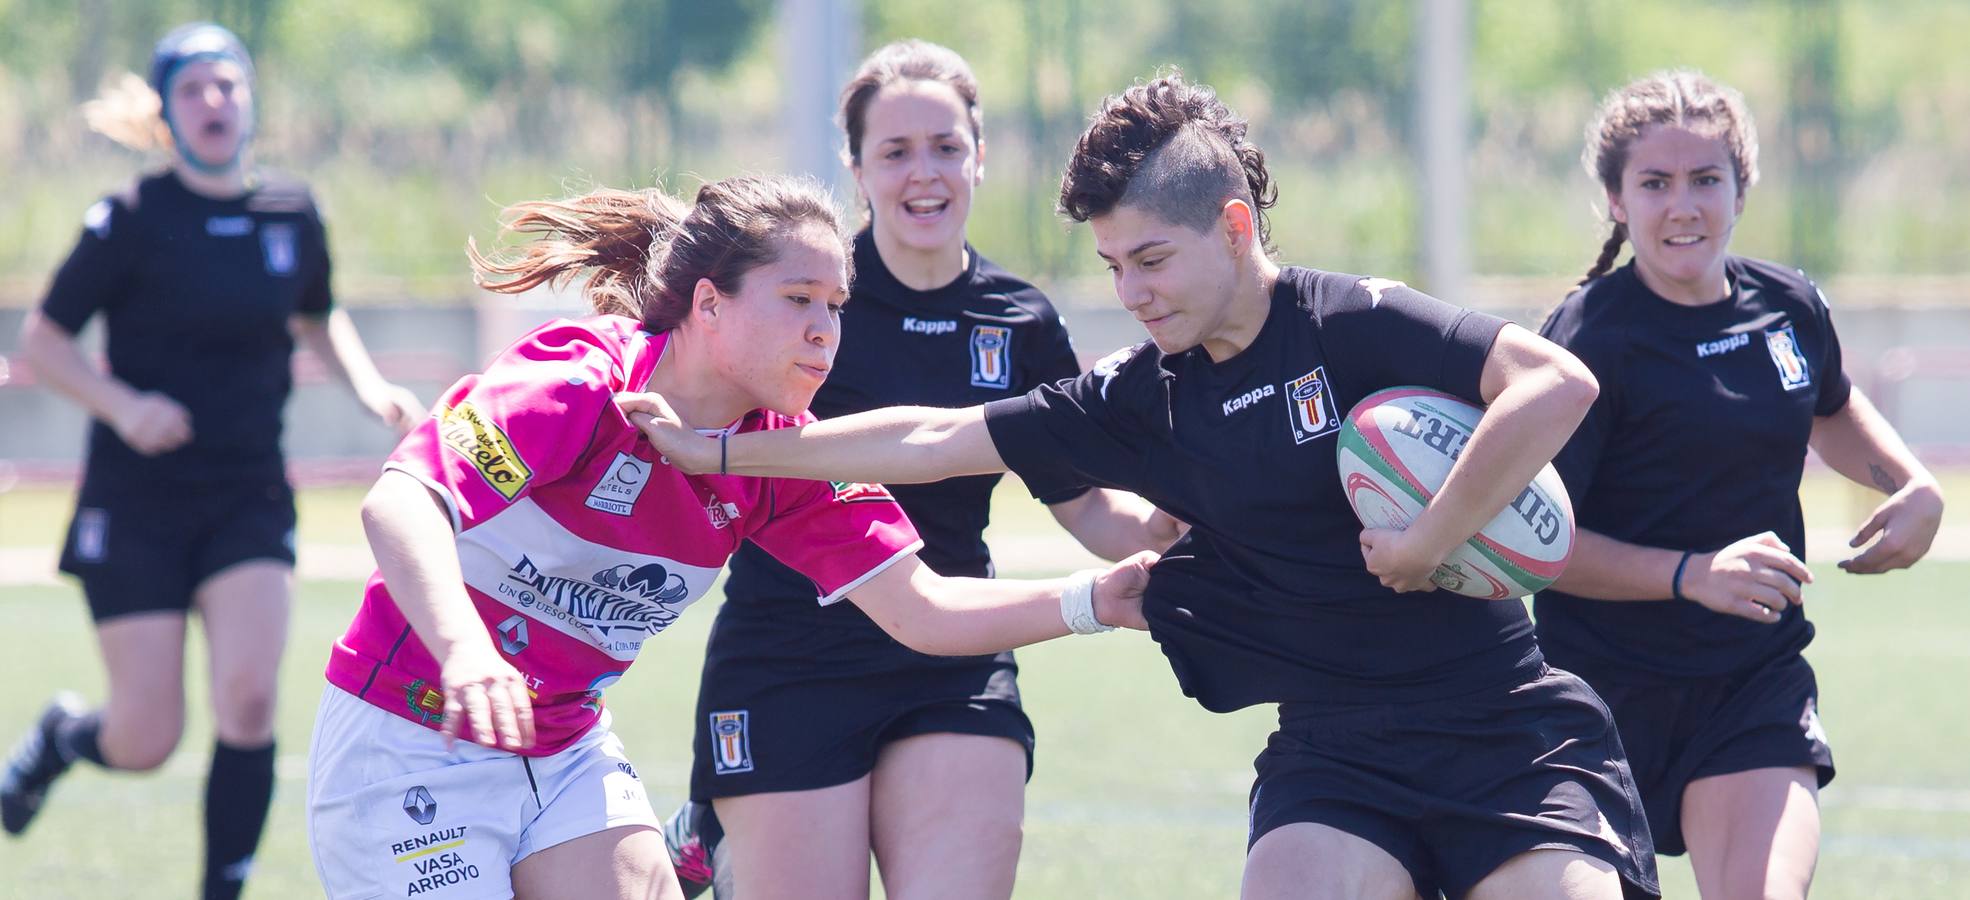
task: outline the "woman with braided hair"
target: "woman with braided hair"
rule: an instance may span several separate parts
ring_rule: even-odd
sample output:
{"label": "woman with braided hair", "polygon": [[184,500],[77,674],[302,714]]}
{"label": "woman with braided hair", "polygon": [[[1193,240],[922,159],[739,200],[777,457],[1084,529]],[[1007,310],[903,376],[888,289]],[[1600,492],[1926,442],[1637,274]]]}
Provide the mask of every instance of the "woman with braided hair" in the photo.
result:
{"label": "woman with braided hair", "polygon": [[[1830,310],[1821,291],[1798,269],[1728,253],[1730,239],[1757,176],[1757,138],[1739,94],[1694,71],[1651,74],[1609,94],[1588,130],[1584,162],[1606,196],[1613,231],[1587,277],[1546,322],[1542,333],[1586,361],[1604,389],[1555,463],[1575,504],[1580,530],[1568,570],[1535,603],[1538,639],[1550,661],[1584,677],[1612,708],[1660,853],[1689,853],[1703,897],[1804,898],[1818,857],[1818,791],[1834,776],[1813,670],[1800,653],[1815,633],[1801,606],[1813,572],[1805,565],[1804,526],[1798,493],[1808,447],[1840,474],[1887,496],[1850,542],[1865,549],[1838,565],[1851,573],[1873,574],[1913,565],[1927,550],[1938,529],[1943,500],[1935,480],[1847,376]],[[1630,263],[1612,267],[1624,244],[1634,248]]]}

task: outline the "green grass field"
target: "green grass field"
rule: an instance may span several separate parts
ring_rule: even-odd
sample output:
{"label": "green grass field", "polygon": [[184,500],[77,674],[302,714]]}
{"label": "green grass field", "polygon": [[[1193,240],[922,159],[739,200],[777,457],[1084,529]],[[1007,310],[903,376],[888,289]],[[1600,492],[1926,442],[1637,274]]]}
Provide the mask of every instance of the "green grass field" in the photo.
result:
{"label": "green grass field", "polygon": [[[1272,724],[1269,709],[1213,716],[1182,697],[1154,645],[1139,633],[1057,641],[1021,652],[1022,685],[1040,736],[1038,767],[1028,793],[1027,836],[1016,895],[1023,898],[1191,898],[1236,896],[1250,766]],[[1824,793],[1825,833],[1815,898],[1958,897],[1970,883],[1970,719],[1963,714],[1962,693],[1970,681],[1970,607],[1950,585],[1970,577],[1970,563],[1933,562],[1911,572],[1861,579],[1823,565],[1808,603],[1821,635],[1808,653],[1822,678],[1822,712],[1840,764],[1840,779]],[[82,768],[63,780],[25,840],[0,840],[0,898],[173,897],[193,894],[199,859],[199,799],[211,734],[204,705],[202,648],[191,648],[188,678],[193,718],[180,751],[158,774],[127,777]],[[354,610],[359,585],[348,581],[308,581],[301,587],[284,673],[279,794],[249,897],[318,898],[304,824],[305,754],[326,648]],[[63,586],[0,587],[0,684],[0,740],[12,742],[54,688],[69,687],[100,699],[102,676],[77,590]],[[662,812],[681,797],[687,777],[693,688],[715,598],[696,609],[643,654],[635,672],[609,694],[619,729]],[[67,515],[62,492],[0,493],[0,550],[52,542]],[[302,540],[343,545],[360,540],[350,514],[359,492],[331,489],[304,494]],[[1045,516],[1031,503],[1008,498],[998,516],[1000,530],[1046,534]],[[1823,485],[1808,491],[1813,506],[1844,522],[1852,517],[1843,494]],[[1686,861],[1662,861],[1670,897],[1694,897]],[[1019,559],[1001,559],[1009,575],[1020,572]]]}

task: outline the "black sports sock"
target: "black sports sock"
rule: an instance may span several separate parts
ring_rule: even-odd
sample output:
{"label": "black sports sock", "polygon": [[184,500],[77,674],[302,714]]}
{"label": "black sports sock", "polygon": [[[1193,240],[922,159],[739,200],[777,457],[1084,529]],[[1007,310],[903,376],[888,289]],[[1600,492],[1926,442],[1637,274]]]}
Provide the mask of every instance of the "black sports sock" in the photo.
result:
{"label": "black sports sock", "polygon": [[204,814],[206,851],[203,897],[207,900],[236,900],[240,894],[267,819],[273,793],[275,749],[272,743],[260,748],[242,749],[216,742],[206,789]]}
{"label": "black sports sock", "polygon": [[57,727],[51,742],[64,761],[83,759],[105,768],[112,768],[105,760],[99,744],[101,725],[101,710],[93,710],[88,713],[70,718]]}

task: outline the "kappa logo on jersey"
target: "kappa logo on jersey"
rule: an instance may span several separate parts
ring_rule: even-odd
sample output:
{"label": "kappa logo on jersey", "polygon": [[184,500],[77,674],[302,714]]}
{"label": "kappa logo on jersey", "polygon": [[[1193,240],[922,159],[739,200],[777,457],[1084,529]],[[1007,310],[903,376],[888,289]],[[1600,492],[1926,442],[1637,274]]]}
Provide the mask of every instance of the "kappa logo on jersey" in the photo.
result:
{"label": "kappa logo on jersey", "polygon": [[1810,369],[1800,350],[1793,327],[1789,325],[1781,329],[1765,331],[1765,336],[1770,354],[1779,372],[1782,387],[1788,391],[1804,388],[1811,385]]}
{"label": "kappa logo on jersey", "polygon": [[971,385],[975,387],[1006,389],[1010,388],[1010,375],[1009,352],[1012,332],[1009,327],[994,325],[978,325],[973,327],[971,339]]}
{"label": "kappa logo on jersey", "polygon": [[1383,299],[1384,292],[1390,288],[1407,287],[1405,283],[1400,281],[1376,277],[1362,278],[1358,283],[1359,286],[1369,291],[1371,308],[1378,308]]}
{"label": "kappa logo on jersey", "polygon": [[489,485],[509,501],[515,499],[530,481],[532,472],[516,451],[505,433],[467,400],[454,407],[440,407],[440,435],[443,442],[470,461]]}
{"label": "kappa logo on jersey", "polygon": [[1275,395],[1276,391],[1273,385],[1269,383],[1241,394],[1223,402],[1223,414],[1228,417],[1233,414],[1251,406],[1262,399]]}
{"label": "kappa logo on jersey", "polygon": [[1320,366],[1300,377],[1284,384],[1284,390],[1288,399],[1288,410],[1290,423],[1296,444],[1304,443],[1339,430],[1341,424],[1324,373],[1324,366]]}
{"label": "kappa logo on jersey", "polygon": [[106,239],[110,233],[113,209],[113,205],[109,199],[102,199],[91,205],[85,212],[83,220],[84,227],[99,239]]}
{"label": "kappa logo on jersey", "polygon": [[631,516],[634,505],[648,482],[651,464],[624,452],[618,452],[615,458],[596,485],[592,488],[584,502],[588,508],[619,516]]}
{"label": "kappa logo on jersey", "polygon": [[750,748],[748,725],[749,713],[746,709],[730,711],[715,711],[710,714],[710,733],[715,774],[720,775],[750,772],[754,769]]}
{"label": "kappa logo on jersey", "polygon": [[902,322],[902,330],[907,333],[912,333],[930,336],[955,333],[959,324],[954,320],[924,320],[913,317],[905,317]]}
{"label": "kappa logo on jersey", "polygon": [[297,259],[296,245],[296,227],[287,223],[268,223],[261,226],[260,234],[266,269],[270,275],[285,276],[295,273]]}
{"label": "kappa logo on jersey", "polygon": [[1748,333],[1738,333],[1721,339],[1699,343],[1695,346],[1697,358],[1706,358],[1735,350],[1749,345],[1750,338]]}
{"label": "kappa logo on jersey", "polygon": [[1132,345],[1115,351],[1096,362],[1089,372],[1100,381],[1100,395],[1105,401],[1109,385],[1118,373],[1120,368],[1130,360],[1136,352],[1139,345]]}
{"label": "kappa logo on jersey", "polygon": [[834,481],[830,483],[834,491],[835,498],[838,502],[845,503],[884,501],[894,502],[894,497],[882,484],[876,484]]}
{"label": "kappa logo on jersey", "polygon": [[724,529],[741,517],[741,510],[736,504],[720,501],[715,494],[708,501],[705,508],[709,523],[716,529]]}
{"label": "kappa logo on jersey", "polygon": [[1824,747],[1828,742],[1827,735],[1817,714],[1815,699],[1809,698],[1806,703],[1800,722],[1803,734],[1808,741]]}

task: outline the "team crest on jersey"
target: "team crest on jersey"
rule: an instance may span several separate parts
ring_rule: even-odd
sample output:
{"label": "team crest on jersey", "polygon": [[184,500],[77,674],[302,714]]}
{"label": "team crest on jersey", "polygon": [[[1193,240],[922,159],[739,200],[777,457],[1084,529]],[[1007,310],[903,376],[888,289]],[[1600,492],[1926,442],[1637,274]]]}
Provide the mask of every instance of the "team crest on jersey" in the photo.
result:
{"label": "team crest on jersey", "polygon": [[1324,373],[1324,366],[1317,366],[1313,370],[1298,378],[1284,384],[1284,391],[1288,400],[1288,412],[1293,436],[1297,445],[1339,430],[1340,422]]}
{"label": "team crest on jersey", "polygon": [[710,714],[710,734],[715,774],[720,775],[752,772],[754,767],[750,751],[748,724],[749,712],[745,710],[715,711]]}
{"label": "team crest on jersey", "polygon": [[462,401],[455,407],[439,407],[439,435],[445,444],[471,462],[488,485],[509,501],[515,499],[531,480],[531,470],[521,458],[502,429],[468,401]]}
{"label": "team crest on jersey", "polygon": [[444,718],[444,694],[423,679],[414,679],[404,686],[404,697],[407,708],[420,723],[427,725],[442,722]]}
{"label": "team crest on jersey", "polygon": [[860,483],[835,481],[830,483],[834,491],[836,501],[844,503],[885,501],[893,502],[893,495],[881,484]]}
{"label": "team crest on jersey", "polygon": [[285,277],[294,273],[297,259],[295,226],[287,223],[267,223],[260,226],[260,236],[267,273]]}
{"label": "team crest on jersey", "polygon": [[74,521],[73,549],[76,557],[80,562],[93,563],[102,562],[107,556],[107,533],[109,513],[105,508],[79,508]]}
{"label": "team crest on jersey", "polygon": [[1782,387],[1788,391],[1804,388],[1811,385],[1810,369],[1800,349],[1793,326],[1788,325],[1780,329],[1765,331],[1765,337],[1770,354],[1778,370]]}
{"label": "team crest on jersey", "polygon": [[974,325],[971,338],[971,386],[1004,389],[1010,389],[1010,373],[1009,356],[1011,329],[1005,325]]}
{"label": "team crest on jersey", "polygon": [[589,493],[583,504],[589,508],[619,516],[629,516],[649,479],[651,464],[626,453],[618,452],[614,460]]}

